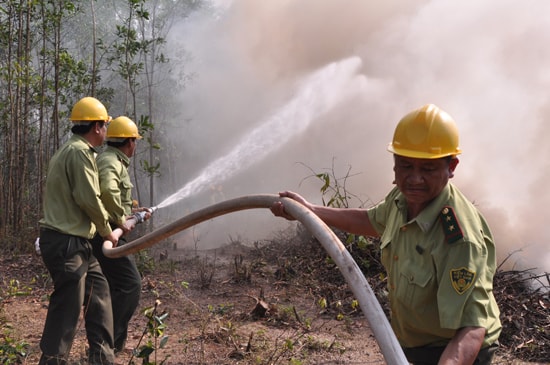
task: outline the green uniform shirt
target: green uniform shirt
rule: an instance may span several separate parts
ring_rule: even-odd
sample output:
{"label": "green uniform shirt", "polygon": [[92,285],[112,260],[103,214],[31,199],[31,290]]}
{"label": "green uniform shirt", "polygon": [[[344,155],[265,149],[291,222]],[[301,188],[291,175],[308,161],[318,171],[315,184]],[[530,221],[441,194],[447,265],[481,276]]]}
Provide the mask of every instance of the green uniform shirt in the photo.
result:
{"label": "green uniform shirt", "polygon": [[119,149],[108,145],[107,148],[97,158],[97,163],[99,171],[101,198],[109,214],[109,221],[120,226],[125,222],[125,216],[130,215],[132,207],[132,200],[131,195],[133,186],[127,169],[130,162],[129,158]]}
{"label": "green uniform shirt", "polygon": [[407,207],[405,198],[396,187],[387,196],[384,201],[367,211],[372,224],[381,236],[381,257],[388,274],[388,287],[391,310],[391,324],[402,347],[434,346],[445,346],[454,335],[457,329],[468,326],[483,327],[487,329],[483,347],[493,344],[498,339],[501,329],[498,306],[493,295],[493,278],[496,268],[495,246],[488,225],[480,213],[455,186],[449,183],[438,197],[413,220],[407,221]]}
{"label": "green uniform shirt", "polygon": [[98,232],[102,237],[108,236],[112,231],[108,223],[108,215],[100,199],[98,171],[95,159],[96,151],[82,136],[73,135],[54,155],[49,163],[46,184],[46,191],[44,199],[44,216],[40,221],[41,227],[52,229],[67,234],[90,239]]}

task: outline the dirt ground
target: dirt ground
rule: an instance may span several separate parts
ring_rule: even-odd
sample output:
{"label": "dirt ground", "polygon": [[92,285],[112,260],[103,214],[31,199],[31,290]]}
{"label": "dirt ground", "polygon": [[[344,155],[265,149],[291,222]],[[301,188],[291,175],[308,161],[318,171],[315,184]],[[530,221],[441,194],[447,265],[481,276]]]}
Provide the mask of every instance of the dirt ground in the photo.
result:
{"label": "dirt ground", "polygon": [[[301,281],[299,273],[279,262],[268,262],[258,256],[258,249],[232,243],[220,249],[207,251],[157,250],[154,261],[149,257],[139,259],[149,263],[151,272],[144,274],[142,296],[138,313],[132,318],[126,350],[117,357],[117,364],[141,364],[143,360],[132,355],[133,350],[154,340],[147,331],[148,319],[143,312],[158,303],[157,315],[168,314],[164,321],[164,334],[168,339],[164,347],[153,352],[149,359],[150,363],[181,364],[384,364],[383,357],[365,319],[355,311],[349,314],[338,313],[322,306],[308,283]],[[4,339],[9,338],[18,343],[29,343],[22,364],[36,364],[40,354],[38,346],[48,304],[47,297],[51,290],[51,283],[39,257],[32,254],[11,259],[1,258],[3,293],[12,293],[2,300],[1,317]],[[71,364],[85,364],[86,344],[82,320],[71,351]]]}
{"label": "dirt ground", "polygon": [[[252,247],[233,242],[214,250],[171,250],[169,244],[141,252],[137,256],[140,268],[143,272],[143,290],[138,312],[131,321],[127,347],[117,358],[117,364],[145,364],[144,360],[135,355],[145,346],[153,350],[148,359],[150,364],[385,364],[384,358],[366,320],[355,305],[353,297],[337,268],[326,264],[327,260],[315,242],[300,243],[300,253],[290,246],[277,246],[255,242]],[[24,343],[24,356],[19,355],[17,361],[4,363],[36,364],[40,355],[39,342],[52,286],[48,275],[39,257],[33,254],[0,258],[1,285],[0,292],[0,345],[5,353]],[[70,354],[70,365],[86,363],[86,342],[82,320]],[[154,338],[148,329],[151,322],[144,312],[156,306],[156,316],[160,319],[159,337]],[[495,364],[524,364],[507,354],[500,354]],[[372,287],[377,292],[383,289],[383,282]]]}

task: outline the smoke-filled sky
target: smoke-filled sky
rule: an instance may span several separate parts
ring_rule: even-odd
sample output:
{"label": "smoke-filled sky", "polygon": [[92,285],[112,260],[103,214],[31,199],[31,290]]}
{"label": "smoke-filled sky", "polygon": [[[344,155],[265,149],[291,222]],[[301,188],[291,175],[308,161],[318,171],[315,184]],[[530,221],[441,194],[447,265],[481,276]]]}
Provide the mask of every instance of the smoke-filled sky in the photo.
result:
{"label": "smoke-filled sky", "polygon": [[[314,172],[334,172],[337,177],[344,177],[351,168],[345,187],[368,205],[379,202],[392,187],[392,156],[386,150],[396,124],[409,111],[427,103],[434,103],[454,117],[460,130],[463,153],[453,181],[479,208],[487,218],[495,236],[500,262],[515,250],[523,250],[509,259],[519,266],[550,271],[548,243],[550,239],[549,209],[550,139],[550,46],[550,2],[543,0],[480,0],[473,2],[445,0],[421,1],[345,0],[288,0],[268,1],[246,0],[218,1],[175,26],[168,36],[168,46],[177,58],[185,48],[187,57],[184,72],[192,76],[181,98],[181,110],[176,113],[186,122],[180,133],[173,134],[181,149],[180,185],[170,187],[170,193],[177,191],[215,160],[231,153],[247,135],[267,122],[300,93],[300,87],[312,73],[351,58],[360,61],[355,73],[360,85],[350,83],[348,95],[304,128],[296,125],[292,117],[270,128],[275,142],[267,147],[268,153],[257,161],[248,155],[250,166],[236,171],[190,198],[172,205],[182,214],[221,200],[250,194],[273,193],[287,189],[297,191],[313,202],[321,203],[320,183],[309,176]],[[283,224],[266,210],[234,214],[232,224],[212,222],[202,229],[204,236],[218,236],[225,244],[229,237],[256,240],[256,235],[274,231]],[[323,98],[324,88],[312,89],[313,97]]]}

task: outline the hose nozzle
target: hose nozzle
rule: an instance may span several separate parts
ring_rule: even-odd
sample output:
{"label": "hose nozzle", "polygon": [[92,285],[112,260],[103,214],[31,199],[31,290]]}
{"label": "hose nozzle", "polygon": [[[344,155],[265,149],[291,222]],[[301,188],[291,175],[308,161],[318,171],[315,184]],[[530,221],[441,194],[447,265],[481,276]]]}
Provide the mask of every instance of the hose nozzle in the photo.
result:
{"label": "hose nozzle", "polygon": [[151,215],[158,210],[158,207],[154,206],[156,207],[145,208],[145,210],[143,211],[138,212],[134,213],[134,217],[136,218],[136,222],[138,223],[142,223],[144,222],[146,217],[146,213],[150,213]]}

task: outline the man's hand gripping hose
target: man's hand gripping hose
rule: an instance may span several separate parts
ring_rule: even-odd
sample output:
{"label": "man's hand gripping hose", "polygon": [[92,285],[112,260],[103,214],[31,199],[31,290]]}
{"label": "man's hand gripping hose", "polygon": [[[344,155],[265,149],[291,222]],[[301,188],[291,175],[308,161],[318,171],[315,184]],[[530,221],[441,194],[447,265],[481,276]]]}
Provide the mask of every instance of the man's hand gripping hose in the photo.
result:
{"label": "man's hand gripping hose", "polygon": [[148,214],[149,216],[149,217],[155,212],[158,210],[158,207],[149,207],[151,208],[146,208],[142,211],[135,212],[133,215],[135,220],[136,220],[136,223],[142,223],[146,220],[148,219]]}
{"label": "man's hand gripping hose", "polygon": [[[154,206],[156,207],[145,208],[141,211],[136,212],[132,214],[132,216],[128,219],[135,222],[131,225],[132,229],[137,224],[142,223],[150,218],[151,215],[158,210],[158,207]],[[35,252],[39,256],[41,255],[40,244],[40,237],[37,237],[34,243]],[[125,233],[121,228],[117,228],[113,232],[118,239]],[[108,243],[110,248],[114,247],[111,241],[104,241]]]}
{"label": "man's hand gripping hose", "polygon": [[[154,206],[156,207],[145,208],[132,214],[127,220],[133,221],[132,230],[136,225],[144,222],[150,218],[152,214],[158,210],[158,207]],[[123,229],[117,227],[112,233],[119,239],[124,233]],[[115,247],[111,241],[105,240],[103,245],[109,248]]]}

